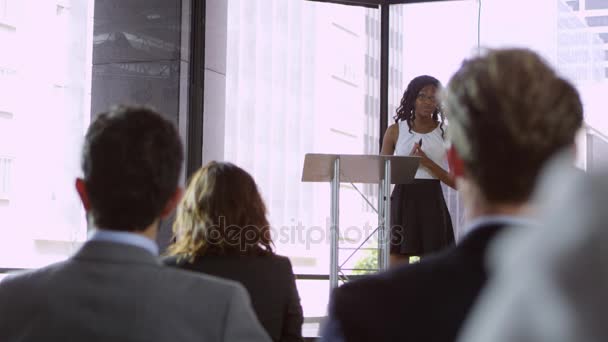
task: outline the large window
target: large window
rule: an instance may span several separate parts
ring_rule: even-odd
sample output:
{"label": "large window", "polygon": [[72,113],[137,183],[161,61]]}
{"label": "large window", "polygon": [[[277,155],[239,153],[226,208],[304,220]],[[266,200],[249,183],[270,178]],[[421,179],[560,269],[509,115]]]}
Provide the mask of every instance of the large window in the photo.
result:
{"label": "large window", "polygon": [[[537,51],[545,58],[562,74],[576,85],[584,102],[587,134],[582,134],[579,142],[578,165],[584,168],[597,165],[597,161],[608,157],[601,155],[608,130],[608,122],[603,114],[606,109],[602,99],[608,92],[608,24],[605,20],[608,1],[520,0],[485,0],[483,1],[450,1],[391,6],[391,25],[401,27],[403,35],[399,44],[401,54],[391,52],[391,69],[402,69],[403,79],[396,78],[403,89],[413,77],[422,74],[432,74],[445,84],[464,59],[477,53],[480,48],[515,47],[526,47]],[[457,192],[446,189],[445,194],[456,232],[457,237],[462,236],[463,218],[463,209]],[[397,76],[388,74],[393,80]]]}
{"label": "large window", "polygon": [[[578,1],[544,0],[530,4],[519,0],[516,5],[527,10],[522,13],[499,2],[487,4],[481,16],[482,44],[490,46],[499,46],[512,45],[525,46],[540,52],[556,69],[577,86],[583,101],[585,113],[585,131],[579,142],[578,165],[588,169],[594,167],[598,160],[605,160],[608,156],[602,155],[605,149],[598,147],[606,143],[606,133],[608,133],[608,122],[605,118],[605,95],[608,91],[608,22],[595,19],[605,16],[608,5],[605,1]],[[505,12],[511,17],[518,17],[517,30],[501,30],[507,21],[504,17]],[[490,20],[495,17],[501,18],[497,20]]]}
{"label": "large window", "polygon": [[[329,272],[329,185],[300,182],[305,153],[377,154],[379,150],[380,116],[380,10],[301,0],[228,0],[225,149],[224,158],[247,169],[258,183],[266,203],[278,253],[289,256],[297,274],[321,275],[297,281],[306,316],[324,316],[328,297],[329,281],[321,279]],[[84,239],[86,232],[84,215],[73,184],[78,173],[82,136],[89,122],[90,112],[93,0],[0,0],[0,94],[0,242],[0,269],[33,268],[66,258]],[[410,79],[421,74],[431,74],[445,84],[464,58],[477,54],[480,47],[522,46],[538,51],[561,73],[576,85],[584,101],[586,125],[579,142],[579,166],[590,169],[608,159],[608,121],[604,115],[608,81],[608,0],[485,0],[481,1],[446,1],[390,6],[388,89],[389,124]],[[140,34],[119,33],[121,27],[108,20],[95,42],[99,48],[98,83],[104,97],[96,103],[105,108],[108,99],[122,99],[123,89],[136,89],[132,97],[143,103],[154,102],[164,112],[177,112],[178,91],[177,60],[179,45],[168,43],[180,33],[174,24],[166,25],[171,38],[155,39],[158,25],[165,26],[162,10],[139,13]],[[377,215],[359,194],[366,195],[374,206],[378,202],[376,185],[343,184],[341,188],[341,260],[347,273],[356,274],[377,267],[374,236],[359,252],[350,253],[377,228]],[[444,190],[457,234],[461,235],[463,210],[457,191]],[[150,85],[168,82],[159,93],[141,90],[149,87],[130,87],[138,78]],[[133,25],[132,19],[118,19],[120,25]],[[147,62],[160,58],[159,68]],[[107,57],[118,50],[122,55]],[[182,14],[170,12],[175,19]],[[110,11],[107,18],[117,19]]]}
{"label": "large window", "polygon": [[[410,5],[391,5],[390,18],[391,26],[398,28],[400,35],[396,35],[396,40],[389,52],[390,70],[400,70],[397,75],[389,73],[389,83],[396,88],[394,92],[389,92],[389,124],[393,122],[397,107],[408,84],[414,77],[426,74],[436,77],[445,85],[454,71],[458,68],[463,59],[476,51],[478,2],[473,1],[446,1],[440,2],[414,4]],[[452,219],[453,226],[457,240],[462,237],[464,224],[464,209],[458,192],[442,184],[444,194]]]}
{"label": "large window", "polygon": [[42,266],[67,257],[85,237],[86,230],[83,211],[74,188],[74,180],[79,172],[79,159],[82,137],[89,120],[91,70],[92,0],[57,0],[53,1],[23,0],[0,0],[0,43],[3,48],[0,56],[0,175],[0,268],[29,268]]}
{"label": "large window", "polygon": [[[329,187],[324,184],[308,184],[300,182],[303,160],[305,153],[378,153],[380,94],[380,10],[298,0],[230,0],[228,12],[229,31],[228,35],[225,158],[242,166],[253,174],[259,184],[268,208],[278,252],[289,256],[297,273],[327,274],[329,255],[328,223],[329,209]],[[608,123],[602,116],[602,94],[608,93],[608,26],[603,19],[606,15],[602,1],[526,0],[484,0],[480,1],[446,1],[390,6],[388,103],[390,123],[406,86],[413,77],[423,74],[434,75],[445,84],[464,59],[474,55],[483,47],[527,47],[539,52],[562,74],[576,84],[583,98],[585,108],[586,134],[581,134],[579,166],[590,167],[602,159]],[[358,191],[369,196],[372,203],[377,201],[375,186],[343,184],[341,198],[342,258],[350,254],[346,249],[358,245],[377,224],[375,213],[359,196]],[[327,284],[305,285],[300,285],[306,315],[318,315],[328,298],[319,295]],[[457,236],[462,236],[463,208],[457,191],[445,189]],[[372,268],[376,266],[375,253],[369,249],[355,254],[345,268]]]}
{"label": "large window", "polygon": [[[229,0],[228,29],[225,159],[243,167],[251,173],[258,183],[268,208],[270,221],[274,229],[273,237],[279,253],[290,257],[297,274],[329,274],[329,226],[330,192],[328,184],[301,183],[303,162],[305,153],[377,154],[379,137],[379,10],[311,2],[300,0]],[[344,237],[345,249],[363,239],[366,230],[370,234],[377,223],[377,217],[352,185],[343,184],[341,194],[341,225],[343,232],[350,226],[349,235]],[[306,316],[324,316],[329,286],[327,281],[302,280],[298,282]],[[373,252],[365,250],[352,257],[345,267],[355,268],[358,261],[376,257]],[[354,185],[375,204],[375,186]]]}

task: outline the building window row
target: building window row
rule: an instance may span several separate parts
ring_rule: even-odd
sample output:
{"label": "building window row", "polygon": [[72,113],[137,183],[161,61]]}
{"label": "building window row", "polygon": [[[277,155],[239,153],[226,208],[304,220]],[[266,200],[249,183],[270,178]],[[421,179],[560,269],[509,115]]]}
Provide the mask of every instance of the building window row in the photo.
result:
{"label": "building window row", "polygon": [[[371,17],[366,16],[366,35],[374,40],[380,40],[381,30],[379,25],[379,21]],[[389,48],[395,49],[399,51],[403,49],[403,34],[397,30],[390,28],[389,33]]]}
{"label": "building window row", "polygon": [[403,72],[394,67],[390,67],[389,70],[390,73],[389,78],[389,82],[390,86],[400,89],[403,85]]}
{"label": "building window row", "polygon": [[375,141],[377,138],[376,136],[369,134],[365,133],[367,134],[364,134],[364,149],[365,153],[370,154],[374,154],[378,153]]}
{"label": "building window row", "polygon": [[608,2],[605,0],[586,0],[585,5],[585,9],[588,10],[593,10],[608,9]]}
{"label": "building window row", "polygon": [[381,32],[379,20],[369,16],[366,16],[366,35],[378,40],[380,39],[380,30]]}
{"label": "building window row", "polygon": [[379,79],[380,73],[380,68],[379,61],[375,58],[371,56],[367,53],[365,56],[365,74],[370,77],[375,79]]}
{"label": "building window row", "polygon": [[587,17],[586,20],[588,25],[592,27],[604,26],[608,26],[608,16],[595,16],[591,17]]}
{"label": "building window row", "polygon": [[579,4],[578,0],[574,1],[567,1],[566,4],[574,11],[578,11],[579,9]]}
{"label": "building window row", "polygon": [[[365,59],[365,75],[375,79],[380,79],[380,64],[377,59],[366,54]],[[403,72],[397,68],[390,66],[389,69],[389,86],[399,89],[403,86]]]}
{"label": "building window row", "polygon": [[375,97],[371,95],[365,95],[364,105],[365,107],[363,112],[367,115],[365,116],[370,116],[377,117],[379,114],[380,103],[379,98]]}
{"label": "building window row", "polygon": [[398,32],[392,29],[390,29],[389,34],[389,47],[396,50],[401,51],[403,48],[403,36],[401,32]]}

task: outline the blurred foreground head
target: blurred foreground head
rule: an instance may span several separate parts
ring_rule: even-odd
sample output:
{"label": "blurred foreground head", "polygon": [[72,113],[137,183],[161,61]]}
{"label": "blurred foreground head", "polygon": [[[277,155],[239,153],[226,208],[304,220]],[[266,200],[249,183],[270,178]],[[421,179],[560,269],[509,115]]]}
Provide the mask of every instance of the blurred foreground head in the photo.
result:
{"label": "blurred foreground head", "polygon": [[449,124],[448,133],[453,146],[450,155],[453,171],[457,177],[463,177],[474,184],[485,201],[492,203],[521,203],[528,200],[543,166],[556,152],[574,145],[575,136],[582,124],[583,110],[579,95],[574,86],[560,76],[536,53],[525,49],[490,50],[481,56],[466,60],[447,85],[445,101]]}

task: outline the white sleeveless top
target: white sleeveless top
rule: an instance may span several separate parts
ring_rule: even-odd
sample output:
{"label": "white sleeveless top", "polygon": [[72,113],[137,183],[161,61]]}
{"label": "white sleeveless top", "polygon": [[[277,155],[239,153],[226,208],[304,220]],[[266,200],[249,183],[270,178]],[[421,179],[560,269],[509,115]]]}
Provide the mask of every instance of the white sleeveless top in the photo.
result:
{"label": "white sleeveless top", "polygon": [[[399,128],[399,133],[395,148],[395,155],[408,157],[415,143],[422,139],[422,150],[428,157],[445,170],[448,170],[447,155],[446,150],[439,125],[436,129],[428,133],[423,134],[414,132],[413,129],[410,133],[406,120],[398,122]],[[437,179],[428,170],[421,166],[417,170],[415,177],[417,179]]]}

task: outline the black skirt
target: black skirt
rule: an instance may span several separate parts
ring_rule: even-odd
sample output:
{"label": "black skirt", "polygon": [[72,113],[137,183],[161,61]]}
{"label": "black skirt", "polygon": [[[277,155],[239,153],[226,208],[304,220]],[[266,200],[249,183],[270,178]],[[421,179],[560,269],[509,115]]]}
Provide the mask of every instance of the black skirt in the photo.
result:
{"label": "black skirt", "polygon": [[417,179],[411,184],[400,184],[396,186],[391,196],[391,254],[411,255],[422,256],[436,252],[454,244],[454,234],[451,219],[443,194],[440,181],[432,179]]}

